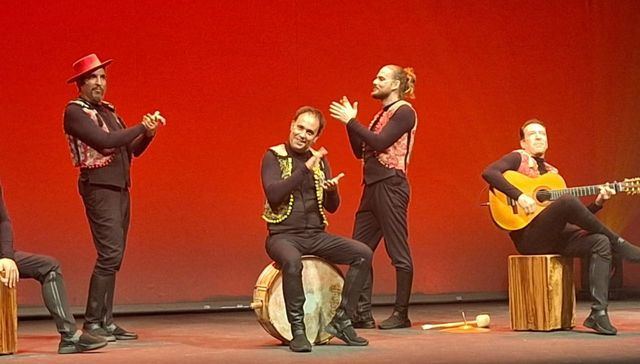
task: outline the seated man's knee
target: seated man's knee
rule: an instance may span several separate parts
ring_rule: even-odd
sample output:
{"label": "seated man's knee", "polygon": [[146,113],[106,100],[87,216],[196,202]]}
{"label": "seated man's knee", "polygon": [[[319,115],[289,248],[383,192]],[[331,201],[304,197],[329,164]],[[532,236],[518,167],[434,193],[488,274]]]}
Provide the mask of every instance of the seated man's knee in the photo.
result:
{"label": "seated man's knee", "polygon": [[289,259],[281,262],[280,264],[281,270],[284,275],[301,275],[302,271],[302,263],[300,258],[296,258],[298,259]]}
{"label": "seated man's knee", "polygon": [[359,251],[359,257],[365,262],[369,264],[370,264],[373,258],[373,251],[367,246],[363,244],[362,243],[362,247]]}
{"label": "seated man's knee", "polygon": [[570,206],[575,205],[581,205],[582,207],[582,202],[576,197],[572,195],[568,194],[566,194],[561,196],[553,203]]}
{"label": "seated man's knee", "polygon": [[54,279],[56,275],[61,275],[61,265],[57,259],[49,256],[42,255],[40,257],[42,262],[41,266],[38,270],[39,274],[35,277],[41,284],[50,279]]}

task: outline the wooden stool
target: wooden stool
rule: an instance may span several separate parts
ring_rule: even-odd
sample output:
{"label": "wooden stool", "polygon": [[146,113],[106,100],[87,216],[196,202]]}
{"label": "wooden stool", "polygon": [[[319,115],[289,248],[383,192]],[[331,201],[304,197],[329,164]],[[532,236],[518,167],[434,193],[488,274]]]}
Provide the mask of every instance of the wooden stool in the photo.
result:
{"label": "wooden stool", "polygon": [[569,257],[563,257],[559,255],[514,255],[509,257],[508,271],[509,281],[509,305],[511,329],[516,330],[550,331],[560,329],[572,329],[575,325],[575,291],[573,283],[573,259]]}
{"label": "wooden stool", "polygon": [[[17,309],[16,288],[9,288],[0,282],[0,354],[12,354],[17,352]],[[3,276],[5,272],[0,272]]]}

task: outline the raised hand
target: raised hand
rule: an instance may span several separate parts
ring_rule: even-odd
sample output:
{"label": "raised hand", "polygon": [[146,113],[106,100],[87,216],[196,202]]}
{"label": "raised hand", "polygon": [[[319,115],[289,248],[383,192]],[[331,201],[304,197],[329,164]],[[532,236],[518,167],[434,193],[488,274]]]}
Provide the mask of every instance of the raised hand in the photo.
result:
{"label": "raised hand", "polygon": [[310,170],[312,170],[319,165],[320,161],[324,156],[328,154],[328,151],[323,147],[319,148],[321,149],[316,150],[310,149],[311,153],[312,151],[312,156],[305,162],[305,166]]}
{"label": "raised hand", "polygon": [[152,114],[148,114],[144,115],[142,123],[146,129],[146,136],[150,137],[154,136],[160,124],[166,125],[166,119],[161,115],[159,111],[156,111]]}
{"label": "raised hand", "polygon": [[339,102],[331,102],[329,109],[331,116],[345,124],[347,124],[351,119],[355,119],[357,115],[358,111],[358,101],[354,102],[352,105],[346,96],[343,96]]}
{"label": "raised hand", "polygon": [[333,178],[328,180],[325,180],[323,184],[323,189],[329,191],[334,191],[338,188],[339,180],[345,176],[345,173],[341,173],[339,174]]}

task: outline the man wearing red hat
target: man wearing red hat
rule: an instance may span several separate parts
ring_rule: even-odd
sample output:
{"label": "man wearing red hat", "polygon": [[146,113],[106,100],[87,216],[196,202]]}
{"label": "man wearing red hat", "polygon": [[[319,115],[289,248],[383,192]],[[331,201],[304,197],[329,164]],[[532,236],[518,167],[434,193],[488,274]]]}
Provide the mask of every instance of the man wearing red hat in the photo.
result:
{"label": "man wearing red hat", "polygon": [[14,250],[12,225],[5,205],[2,193],[2,189],[0,185],[0,282],[10,288],[15,287],[20,277],[37,279],[40,283],[42,290],[42,297],[46,307],[52,316],[61,337],[57,353],[64,354],[75,353],[98,349],[107,345],[107,341],[102,337],[97,337],[85,332],[77,330],[76,323],[69,306],[64,282],[59,262],[52,257]]}
{"label": "man wearing red hat", "polygon": [[124,254],[130,218],[130,165],[132,156],[140,156],[152,140],[160,123],[164,123],[164,118],[157,112],[143,116],[142,122],[134,126],[126,127],[123,121],[115,112],[115,107],[104,100],[107,82],[105,69],[113,60],[102,62],[94,53],[80,59],[73,64],[74,74],[66,83],[76,82],[80,96],[67,104],[64,114],[64,129],[69,145],[74,166],[79,168],[79,192],[83,201],[97,253],[97,258],[91,279],[85,315],[84,329],[95,335],[104,336],[108,341],[137,339],[137,334],[123,329],[114,323],[112,314],[116,275],[120,268]]}

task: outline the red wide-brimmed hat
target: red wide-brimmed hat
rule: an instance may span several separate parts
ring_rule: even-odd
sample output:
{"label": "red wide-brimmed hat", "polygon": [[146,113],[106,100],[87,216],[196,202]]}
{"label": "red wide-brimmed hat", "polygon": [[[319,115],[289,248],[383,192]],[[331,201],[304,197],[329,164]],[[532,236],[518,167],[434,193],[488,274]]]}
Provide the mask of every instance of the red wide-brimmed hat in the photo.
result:
{"label": "red wide-brimmed hat", "polygon": [[100,68],[105,67],[110,64],[113,60],[109,59],[104,62],[100,61],[96,54],[90,54],[84,57],[83,57],[78,60],[73,64],[73,68],[75,75],[66,81],[70,83],[74,81],[78,78],[84,75],[92,72]]}

